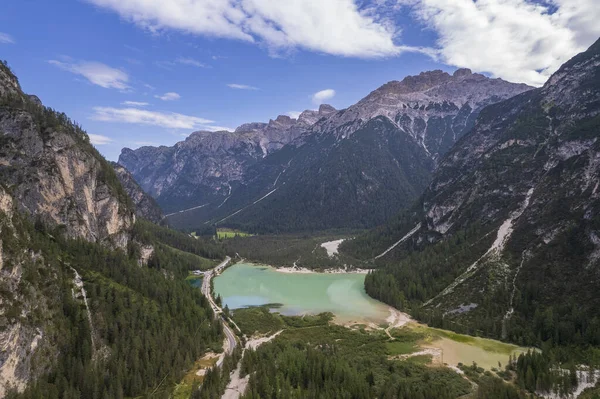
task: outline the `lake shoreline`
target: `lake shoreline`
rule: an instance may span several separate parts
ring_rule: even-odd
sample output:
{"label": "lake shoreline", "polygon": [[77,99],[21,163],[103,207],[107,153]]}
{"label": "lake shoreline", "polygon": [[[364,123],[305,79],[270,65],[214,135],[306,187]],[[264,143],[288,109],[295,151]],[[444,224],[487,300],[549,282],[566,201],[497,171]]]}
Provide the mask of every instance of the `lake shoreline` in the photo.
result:
{"label": "lake shoreline", "polygon": [[295,266],[281,267],[276,267],[268,265],[263,265],[266,266],[271,267],[276,271],[282,273],[312,274],[367,274],[375,269],[366,269],[356,268],[352,269],[342,268],[332,268],[319,271],[302,267]]}
{"label": "lake shoreline", "polygon": [[270,268],[277,272],[281,273],[296,274],[368,274],[376,269],[349,268],[344,267],[324,269],[323,271],[296,266],[275,266],[263,263],[249,262],[244,259],[241,260],[231,265],[233,266],[239,264],[248,264],[257,266]]}

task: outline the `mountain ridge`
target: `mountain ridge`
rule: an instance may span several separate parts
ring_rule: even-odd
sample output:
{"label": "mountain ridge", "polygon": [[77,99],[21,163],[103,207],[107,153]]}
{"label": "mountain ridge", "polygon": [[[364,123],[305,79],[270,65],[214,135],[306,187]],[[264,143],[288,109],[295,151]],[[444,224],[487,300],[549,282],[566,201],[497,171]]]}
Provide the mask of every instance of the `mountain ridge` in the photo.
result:
{"label": "mountain ridge", "polygon": [[[195,208],[191,213],[170,219],[175,226],[192,230],[205,223],[220,223],[230,226],[263,231],[273,220],[273,214],[279,214],[282,221],[272,225],[273,231],[369,227],[383,222],[413,201],[424,186],[439,157],[474,124],[474,120],[484,106],[530,89],[527,85],[509,83],[499,79],[490,79],[465,69],[456,71],[453,75],[440,71],[433,71],[385,84],[355,104],[343,110],[336,110],[328,105],[321,105],[318,111],[305,110],[297,120],[284,115],[268,122],[243,124],[233,133],[194,133],[187,139],[171,147],[124,149],[118,161],[129,170],[144,189],[156,198],[164,209],[171,211]],[[376,128],[378,118],[385,118],[385,134],[379,134],[382,143],[373,142],[367,159],[356,158],[343,170],[330,159],[364,151],[357,146],[365,137],[347,141],[355,132],[380,131],[381,125]],[[346,217],[330,218],[326,224],[318,215],[338,214],[344,203],[341,192],[352,200],[349,209],[374,216],[362,218],[358,224]],[[389,140],[406,142],[403,146],[419,156],[418,161],[398,146],[391,154],[382,144]],[[288,213],[303,212],[305,208],[315,215],[302,223],[292,222]],[[223,137],[234,139],[227,148],[235,149],[224,155],[220,154]],[[377,178],[376,170],[385,170],[395,177],[384,181]],[[297,198],[305,198],[303,187],[310,187],[309,192],[318,195],[318,199],[307,197],[302,205]],[[347,180],[353,182],[346,186],[336,176],[343,174],[358,176]],[[340,189],[336,195],[324,195],[331,187]],[[148,166],[141,158],[155,161],[156,166]],[[255,137],[251,144],[244,139],[249,136]],[[326,168],[335,170],[332,174],[323,173]],[[403,175],[414,176],[416,180],[407,180]],[[402,186],[399,192],[387,188]],[[404,159],[413,159],[411,165]]]}
{"label": "mountain ridge", "polygon": [[600,40],[585,52],[563,65],[544,86],[487,107],[482,111],[474,128],[454,145],[441,162],[429,186],[414,207],[391,223],[351,242],[344,243],[339,250],[366,259],[376,257],[381,269],[367,279],[367,293],[397,307],[409,307],[422,320],[459,331],[476,331],[528,345],[538,345],[547,340],[563,345],[600,342],[595,326],[600,323],[593,309],[599,305],[594,293],[598,290],[600,206]]}

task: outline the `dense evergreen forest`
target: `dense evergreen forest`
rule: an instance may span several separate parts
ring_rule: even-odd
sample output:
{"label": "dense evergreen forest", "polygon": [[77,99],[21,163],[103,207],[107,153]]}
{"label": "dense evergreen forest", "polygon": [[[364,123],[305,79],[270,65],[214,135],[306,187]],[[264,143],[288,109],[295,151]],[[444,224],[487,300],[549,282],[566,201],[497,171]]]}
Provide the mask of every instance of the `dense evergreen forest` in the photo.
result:
{"label": "dense evergreen forest", "polygon": [[[130,246],[128,253],[108,249],[97,244],[63,238],[59,229],[48,230],[43,224],[20,219],[20,224],[14,228],[24,234],[11,235],[15,232],[2,228],[2,240],[6,248],[17,253],[26,249],[38,254],[37,260],[26,264],[22,292],[37,290],[48,298],[47,308],[36,314],[36,319],[26,321],[38,325],[51,326],[49,340],[59,349],[56,356],[47,358],[43,353],[36,359],[36,369],[45,371],[22,394],[10,393],[8,398],[117,398],[150,395],[154,397],[169,397],[171,388],[200,355],[209,350],[219,351],[223,337],[220,324],[213,321],[211,308],[199,290],[185,282],[188,264],[177,258],[169,258],[169,252],[161,252],[160,262],[151,259],[147,268],[139,266],[135,241]],[[142,222],[135,231],[150,227],[146,232],[156,237],[170,237],[168,244],[181,251],[187,247],[201,252],[194,239]],[[89,313],[74,284],[75,273],[81,274],[89,305]],[[19,305],[15,304],[8,313],[10,317],[19,317]],[[166,278],[165,274],[176,278]]]}
{"label": "dense evergreen forest", "polygon": [[225,257],[225,251],[220,243],[214,241],[212,235],[201,235],[194,238],[183,232],[173,229],[163,227],[139,218],[134,227],[134,238],[137,238],[140,242],[149,243],[159,243],[186,252],[202,257],[210,259],[221,259]]}
{"label": "dense evergreen forest", "polygon": [[208,399],[219,398],[223,395],[230,380],[230,374],[237,366],[242,356],[242,349],[238,345],[231,355],[226,355],[220,368],[214,367],[209,370],[204,377],[201,386],[194,386],[192,390],[191,399]]}
{"label": "dense evergreen forest", "polygon": [[[271,313],[265,308],[234,310],[233,317],[245,334],[256,332],[267,334],[284,330],[275,340],[260,347],[255,351],[247,350],[242,363],[242,375],[249,375],[249,385],[244,398],[414,398],[432,399],[455,398],[470,394],[479,399],[524,399],[529,397],[518,386],[508,383],[476,366],[463,367],[463,372],[469,375],[469,380],[478,383],[475,393],[470,382],[448,368],[428,365],[431,360],[429,356],[417,356],[403,360],[390,360],[389,337],[381,332],[347,328],[329,324],[332,316],[325,314],[307,317],[290,317]],[[424,337],[418,333],[404,329],[396,329],[391,331],[396,343],[409,347]]]}
{"label": "dense evergreen forest", "polygon": [[320,343],[314,348],[315,343],[298,341],[293,343],[280,340],[244,357],[244,370],[252,370],[248,390],[243,398],[341,398],[345,397],[360,398],[386,398],[419,399],[431,398],[444,399],[456,398],[469,392],[471,385],[450,370],[442,368],[431,368],[408,361],[404,362],[390,362],[384,367],[371,361],[361,364],[363,360],[358,353],[354,357],[344,356],[338,345]]}
{"label": "dense evergreen forest", "polygon": [[[468,312],[458,321],[448,317],[441,311],[423,305],[461,274],[461,265],[471,264],[476,260],[477,254],[485,251],[493,238],[480,227],[476,227],[469,231],[459,232],[446,240],[424,249],[402,249],[393,259],[382,264],[378,270],[366,276],[365,285],[368,294],[408,313],[431,326],[473,335],[479,335],[502,339],[505,332],[505,339],[520,345],[541,348],[544,354],[535,353],[523,356],[515,365],[519,386],[530,391],[541,390],[566,392],[577,385],[563,374],[549,371],[553,369],[567,367],[571,368],[570,376],[575,365],[587,365],[595,370],[600,366],[600,315],[591,311],[595,299],[578,300],[578,295],[564,297],[558,285],[565,284],[566,278],[555,281],[551,275],[536,274],[534,278],[525,278],[516,295],[515,313],[508,322],[503,323],[502,318],[511,295],[510,291],[501,285],[496,289],[482,295],[475,311]],[[561,259],[560,246],[555,246],[546,258]],[[566,288],[567,292],[577,287]],[[547,296],[550,291],[556,296]],[[564,298],[558,302],[557,297]]]}
{"label": "dense evergreen forest", "polygon": [[[459,232],[445,240],[424,249],[407,247],[398,251],[393,259],[382,262],[376,272],[369,274],[364,283],[369,295],[402,310],[408,311],[417,318],[435,327],[449,328],[462,333],[479,334],[496,338],[502,338],[502,325],[498,316],[505,312],[511,293],[502,285],[482,297],[477,309],[485,309],[485,312],[472,312],[476,316],[464,315],[468,323],[455,323],[433,309],[422,308],[423,304],[450,284],[463,270],[463,265],[472,264],[477,258],[493,241],[495,235],[487,234],[482,226],[474,226],[471,230]],[[555,259],[552,274],[535,273],[535,278],[526,279],[519,285],[515,303],[515,314],[507,327],[507,339],[520,345],[541,347],[545,343],[562,346],[573,345],[583,347],[600,345],[600,316],[592,311],[592,304],[597,303],[597,298],[590,297],[592,293],[585,290],[576,294],[578,283],[573,281],[574,286],[565,287],[569,280],[564,279],[556,280],[556,275],[566,275],[573,266],[559,263],[565,256],[565,251],[574,251],[569,243],[576,239],[576,229],[566,233],[564,244],[551,247],[545,255],[544,259]],[[533,259],[539,263],[538,270],[544,270],[547,266],[543,259]],[[564,298],[561,302],[547,295],[548,290],[554,294]],[[581,269],[582,276],[592,271]],[[573,291],[573,296],[563,293]]]}

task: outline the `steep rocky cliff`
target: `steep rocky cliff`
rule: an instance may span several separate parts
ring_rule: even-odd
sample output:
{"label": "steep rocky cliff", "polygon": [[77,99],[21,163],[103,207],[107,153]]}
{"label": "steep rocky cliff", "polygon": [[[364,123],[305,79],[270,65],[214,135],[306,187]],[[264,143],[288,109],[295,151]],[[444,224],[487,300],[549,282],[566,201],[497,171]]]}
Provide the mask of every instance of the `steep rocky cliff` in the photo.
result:
{"label": "steep rocky cliff", "polygon": [[69,237],[77,237],[96,242],[105,242],[124,248],[127,243],[130,230],[135,220],[130,200],[120,184],[112,168],[90,143],[86,133],[64,115],[45,107],[22,92],[16,78],[4,64],[0,68],[0,134],[0,180],[8,189],[21,212],[25,212],[45,222],[64,227]]}
{"label": "steep rocky cliff", "polygon": [[137,217],[141,217],[158,224],[163,220],[164,216],[160,208],[154,199],[143,191],[141,187],[137,183],[131,174],[124,167],[117,163],[111,161],[111,165],[114,169],[121,184],[128,195],[131,199],[135,207],[135,213]]}
{"label": "steep rocky cliff", "polygon": [[327,105],[322,105],[318,111],[305,111],[296,119],[281,116],[267,124],[255,123],[242,125],[233,133],[198,132],[173,147],[141,148],[135,151],[124,149],[119,162],[129,169],[144,189],[154,196],[165,209],[175,210],[192,209],[184,215],[178,213],[168,216],[173,225],[188,228],[196,228],[208,222],[261,231],[314,230],[345,227],[368,227],[381,223],[413,202],[425,187],[440,155],[444,153],[471,127],[483,107],[526,91],[529,87],[483,76],[463,69],[451,75],[441,71],[432,71],[385,84],[351,107],[338,111]]}
{"label": "steep rocky cliff", "polygon": [[[465,229],[474,222],[484,223],[489,231],[490,247],[453,282],[429,302],[429,306],[453,307],[458,299],[480,303],[485,295],[472,291],[473,283],[488,294],[499,289],[497,281],[485,281],[485,275],[493,272],[499,278],[508,277],[508,290],[528,291],[533,286],[543,286],[559,298],[580,300],[583,307],[598,305],[596,291],[589,291],[599,281],[597,277],[600,266],[600,145],[600,40],[586,52],[576,57],[559,69],[543,87],[484,110],[474,130],[448,154],[423,198],[423,211],[427,229],[442,234],[448,234]],[[515,303],[509,302],[505,308],[509,316]],[[592,284],[584,289],[575,280]]]}
{"label": "steep rocky cliff", "polygon": [[38,231],[52,230],[45,236],[55,239],[57,235],[98,243],[105,247],[125,249],[131,237],[131,232],[135,219],[131,202],[111,167],[90,144],[87,135],[64,115],[44,107],[37,97],[23,94],[17,79],[4,63],[0,63],[0,349],[0,397],[9,389],[23,390],[29,381],[47,372],[58,355],[56,346],[65,345],[65,336],[60,336],[57,328],[62,322],[62,298],[65,281],[70,281],[74,276],[55,264],[49,265],[34,237],[33,224]]}
{"label": "steep rocky cliff", "polygon": [[401,217],[400,223],[389,225],[343,246],[342,250],[366,257],[375,257],[384,267],[367,284],[369,293],[398,306],[421,303],[417,314],[428,314],[429,320],[457,329],[478,329],[488,334],[531,344],[551,339],[556,343],[599,342],[598,318],[600,278],[600,67],[600,41],[564,65],[541,87],[484,109],[473,129],[457,143],[441,162],[421,200],[412,212]]}

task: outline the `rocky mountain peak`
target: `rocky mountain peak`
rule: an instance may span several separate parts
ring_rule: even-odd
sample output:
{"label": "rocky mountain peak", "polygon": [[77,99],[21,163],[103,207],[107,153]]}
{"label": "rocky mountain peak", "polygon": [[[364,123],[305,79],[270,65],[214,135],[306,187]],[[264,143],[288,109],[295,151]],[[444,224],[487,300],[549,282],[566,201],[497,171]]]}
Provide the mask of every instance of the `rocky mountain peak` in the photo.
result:
{"label": "rocky mountain peak", "polygon": [[330,114],[337,111],[334,107],[328,104],[321,104],[318,111],[319,115],[325,115]]}
{"label": "rocky mountain peak", "polygon": [[392,81],[392,86],[397,93],[408,93],[421,92],[446,82],[451,79],[451,76],[446,72],[439,70],[422,72],[418,75],[414,76],[408,76],[396,84]]}
{"label": "rocky mountain peak", "polygon": [[576,56],[562,66],[551,77],[542,88],[542,93],[546,96],[548,104],[555,106],[560,105],[564,112],[568,109],[580,107],[580,103],[591,102],[597,103],[599,101],[597,92],[600,88],[600,38],[586,51]]}
{"label": "rocky mountain peak", "polygon": [[486,106],[504,100],[531,89],[528,85],[511,83],[500,79],[492,79],[463,68],[455,71],[452,75],[441,70],[423,72],[415,76],[408,76],[401,80],[388,82],[372,92],[357,103],[338,113],[333,114],[324,120],[319,121],[313,130],[317,130],[323,133],[332,133],[339,139],[347,138],[368,121],[381,116],[386,117],[401,130],[416,140],[434,160],[444,153],[467,131],[472,127],[479,113]]}
{"label": "rocky mountain peak", "polygon": [[295,120],[290,117],[291,116],[283,115],[278,115],[276,119],[274,120],[270,120],[268,125],[271,127],[288,127],[295,123]]}
{"label": "rocky mountain peak", "polygon": [[372,97],[389,94],[405,94],[421,92],[446,82],[452,79],[452,76],[441,70],[430,71],[422,72],[418,75],[412,76],[407,76],[400,81],[391,81],[383,85],[370,94],[367,98]]}
{"label": "rocky mountain peak", "polygon": [[466,68],[459,68],[454,72],[452,76],[456,78],[472,75],[472,71],[470,69]]}
{"label": "rocky mountain peak", "polygon": [[328,104],[321,104],[318,110],[306,110],[300,114],[298,118],[298,122],[307,125],[313,125],[317,122],[322,118],[332,114],[337,111],[334,107]]}
{"label": "rocky mountain peak", "polygon": [[[439,156],[444,153],[471,127],[484,106],[505,99],[528,89],[526,85],[518,85],[472,73],[465,68],[452,74],[439,70],[425,72],[383,85],[359,102],[340,112],[330,105],[324,103],[314,110],[305,110],[295,119],[283,114],[265,123],[244,123],[233,133],[196,132],[185,141],[172,147],[156,148],[148,147],[139,149],[136,157],[124,152],[119,160],[133,175],[144,190],[154,196],[167,213],[209,204],[198,212],[201,218],[219,214],[225,217],[251,198],[259,198],[275,189],[277,184],[296,182],[300,188],[308,184],[295,179],[293,163],[301,164],[301,158],[310,163],[326,162],[334,147],[331,143],[349,139],[345,146],[353,147],[352,151],[364,151],[362,139],[373,146],[370,162],[380,161],[386,163],[380,149],[390,147],[389,139],[393,136],[399,158],[406,158],[402,149],[411,148],[412,166],[419,165],[419,176],[427,176]],[[359,190],[379,190],[384,186],[367,179]],[[303,154],[293,160],[285,158],[298,151]],[[413,198],[407,188],[402,195],[402,199]],[[321,182],[322,177],[317,166],[315,175]],[[279,187],[276,196],[284,195],[284,189]],[[415,182],[415,187],[421,187],[422,181]],[[332,196],[323,201],[335,202]],[[289,149],[276,154],[287,145]],[[296,202],[299,196],[295,194],[292,197]],[[356,131],[361,139],[353,137]]]}
{"label": "rocky mountain peak", "polygon": [[235,129],[236,134],[237,133],[241,133],[254,132],[262,130],[267,127],[268,123],[258,122],[252,122],[250,123],[246,123],[241,125]]}
{"label": "rocky mountain peak", "polygon": [[286,115],[280,115],[267,123],[253,122],[240,125],[234,132],[222,131],[217,132],[201,131],[194,132],[184,140],[171,147],[142,147],[136,150],[124,149],[119,158],[119,164],[123,165],[135,178],[143,190],[156,198],[164,206],[166,211],[171,211],[179,208],[196,206],[213,201],[221,202],[231,194],[232,186],[244,181],[244,173],[251,166],[271,153],[275,152],[304,134],[310,126]]}

